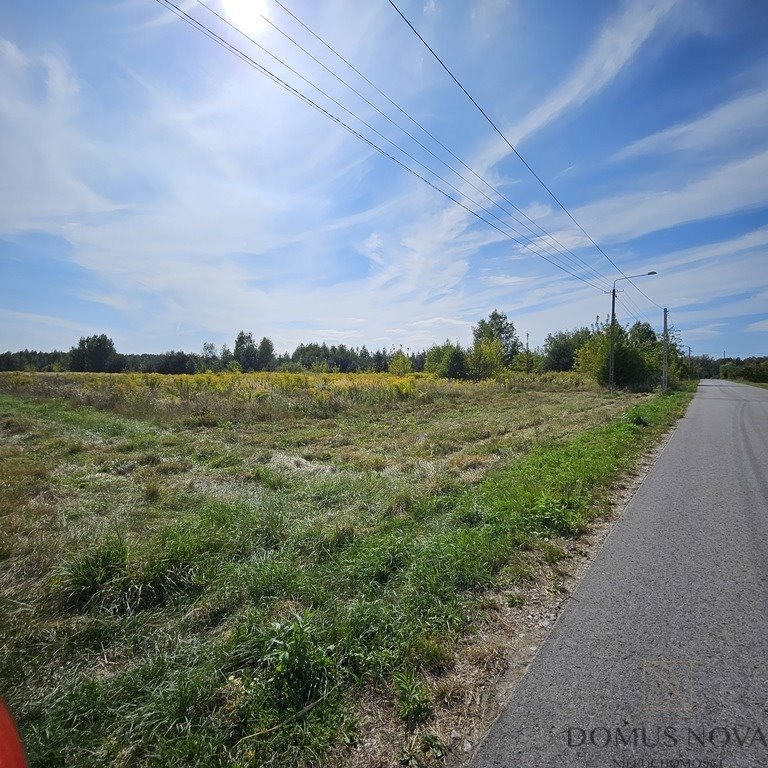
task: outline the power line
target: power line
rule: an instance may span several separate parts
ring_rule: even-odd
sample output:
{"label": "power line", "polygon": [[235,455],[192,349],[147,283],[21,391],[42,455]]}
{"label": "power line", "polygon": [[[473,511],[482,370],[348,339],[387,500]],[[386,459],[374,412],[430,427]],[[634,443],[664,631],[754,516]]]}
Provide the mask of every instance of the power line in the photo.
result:
{"label": "power line", "polygon": [[640,319],[639,315],[634,312],[622,298],[617,294],[616,301],[621,304],[625,309],[628,313],[629,319],[633,319],[639,321]]}
{"label": "power line", "polygon": [[[460,190],[457,186],[427,166],[364,120],[354,113],[325,91],[251,37],[202,0],[195,0],[202,6],[232,29],[328,99],[386,142],[390,144],[409,159],[447,185],[497,221],[528,242],[525,246],[535,254],[541,256],[544,248],[532,238],[501,219],[490,209]],[[327,67],[299,44],[262,15],[261,17],[314,60],[328,72],[431,155],[439,162],[487,199],[491,206],[497,206],[505,215],[511,215],[482,190],[445,162],[409,132],[395,122],[362,94]],[[556,259],[568,259],[555,250],[549,246],[549,254]],[[598,280],[608,281],[605,277],[582,261],[583,264],[595,274]],[[525,226],[518,218],[511,216],[516,223]],[[569,264],[575,271],[581,268],[575,264]]]}
{"label": "power line", "polygon": [[628,296],[621,297],[617,291],[617,301],[626,309],[630,319],[633,319],[637,321],[641,321],[641,316],[645,319],[652,328],[654,324],[650,317],[642,310],[635,305]]}
{"label": "power line", "polygon": [[[534,237],[526,234],[504,221],[489,208],[479,203],[442,176],[427,166],[365,121],[281,59],[260,43],[244,32],[203,0],[195,0],[217,18],[268,55],[364,125],[378,136],[401,152],[409,159],[465,197],[493,218],[529,243],[526,247],[540,257],[545,246],[536,241],[539,237],[532,229],[522,222],[476,185],[443,160],[410,132],[394,121],[376,105],[346,81],[270,20],[262,14],[261,18],[372,108],[449,170],[486,199],[492,207],[498,207],[505,215],[509,215],[517,224],[526,228]],[[568,251],[600,281],[609,282],[607,278],[581,259]],[[563,255],[550,245],[545,245],[552,258],[569,261],[567,256]],[[574,261],[568,265],[577,271],[581,269]],[[486,185],[495,193],[493,187],[483,180]]]}
{"label": "power line", "polygon": [[[529,223],[538,229],[543,237],[553,242],[563,251],[568,253],[601,280],[605,281],[608,286],[610,280],[563,244],[553,235],[532,219],[510,200],[468,165],[437,137],[414,118],[331,45],[313,30],[285,5],[279,0],[273,0],[279,6],[321,44],[354,72],[446,152],[463,167],[509,205]],[[277,31],[284,36],[339,80],[338,75],[330,70],[312,54],[300,45],[264,15],[261,17]],[[518,219],[508,211],[504,211],[532,234],[539,237],[532,228]],[[407,131],[395,123],[400,129],[423,147],[424,146]],[[452,168],[457,175],[476,189],[477,187]],[[346,82],[341,80],[356,93],[360,94]],[[433,156],[437,157],[434,153],[427,149]],[[380,112],[375,105],[371,105]],[[391,120],[386,114],[386,119]],[[361,96],[369,104],[368,100]]]}
{"label": "power line", "polygon": [[[530,248],[528,244],[520,241],[456,198],[401,161],[340,119],[258,62],[177,6],[169,0],[157,0],[157,2],[228,51],[313,108],[321,113],[414,176],[468,212],[522,247]],[[544,255],[539,253],[539,257],[578,280],[598,290],[602,290],[600,287]],[[433,171],[426,169],[435,176]],[[401,152],[406,153],[398,147]]]}
{"label": "power line", "polygon": [[624,305],[628,307],[634,314],[639,320],[641,314],[648,322],[652,324],[652,322],[650,318],[647,314],[629,295],[625,293],[624,298]]}
{"label": "power line", "polygon": [[[550,196],[594,246],[622,276],[627,277],[618,266],[586,231],[554,193],[522,156],[486,112],[467,90],[429,44],[416,29],[400,10],[393,0],[387,0],[390,4],[412,31],[429,51],[456,84],[469,99],[512,151]],[[630,284],[650,301],[660,308],[662,308],[657,304],[630,280]]]}

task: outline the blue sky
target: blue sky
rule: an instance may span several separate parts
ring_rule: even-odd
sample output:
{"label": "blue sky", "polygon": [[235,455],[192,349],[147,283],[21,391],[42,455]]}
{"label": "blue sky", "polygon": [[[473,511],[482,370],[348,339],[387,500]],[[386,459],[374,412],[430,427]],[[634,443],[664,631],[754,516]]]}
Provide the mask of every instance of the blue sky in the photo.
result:
{"label": "blue sky", "polygon": [[[67,349],[82,335],[107,332],[121,352],[199,350],[204,341],[231,344],[240,328],[271,337],[279,352],[308,341],[420,349],[448,338],[469,342],[473,323],[498,307],[536,347],[551,331],[589,324],[610,310],[610,296],[602,290],[621,274],[572,224],[384,0],[285,0],[283,4],[479,175],[474,177],[401,112],[339,61],[273,0],[204,0],[348,109],[343,110],[226,26],[196,0],[178,0],[184,9],[395,156],[497,225],[493,229],[194,30],[152,0],[31,0],[0,5],[0,349]],[[651,300],[623,280],[617,306],[619,321],[648,320],[659,329],[665,305],[685,345],[713,356],[768,354],[768,4],[761,0],[550,0],[402,0],[397,4],[624,275],[656,270],[659,275],[635,281]],[[261,12],[366,97],[388,120],[260,19]],[[552,266],[542,254],[594,283],[589,285]],[[520,224],[509,218],[510,202],[530,218]],[[419,139],[416,145],[393,121]]]}

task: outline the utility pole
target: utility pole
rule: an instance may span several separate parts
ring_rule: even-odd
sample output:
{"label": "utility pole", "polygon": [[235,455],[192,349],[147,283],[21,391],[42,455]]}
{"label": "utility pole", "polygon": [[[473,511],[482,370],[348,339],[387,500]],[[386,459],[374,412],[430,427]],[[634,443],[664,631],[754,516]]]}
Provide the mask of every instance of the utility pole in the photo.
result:
{"label": "utility pole", "polygon": [[529,334],[530,333],[526,332],[526,372],[529,373],[531,372],[531,362],[529,346]]}
{"label": "utility pole", "polygon": [[610,336],[609,372],[609,390],[612,395],[615,391],[615,362],[614,358],[615,354],[615,323],[616,321],[615,314],[616,292],[615,281],[611,292],[612,296],[611,311]]}
{"label": "utility pole", "polygon": [[663,360],[662,383],[662,388],[663,392],[667,392],[668,386],[668,348],[669,344],[668,325],[668,310],[665,306],[663,310]]}
{"label": "utility pole", "polygon": [[616,320],[615,303],[616,305],[616,283],[622,280],[629,280],[636,278],[652,275],[657,275],[656,271],[651,271],[638,275],[633,275],[621,277],[613,281],[613,286],[611,292],[612,297],[611,310],[610,343],[609,366],[609,390],[612,395],[615,391],[615,342]]}

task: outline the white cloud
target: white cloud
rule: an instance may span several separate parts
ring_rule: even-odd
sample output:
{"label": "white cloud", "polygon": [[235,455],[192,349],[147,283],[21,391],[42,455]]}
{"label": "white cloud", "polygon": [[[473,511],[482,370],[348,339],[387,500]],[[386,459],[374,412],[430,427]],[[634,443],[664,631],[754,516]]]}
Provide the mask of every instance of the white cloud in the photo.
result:
{"label": "white cloud", "polygon": [[[535,108],[517,125],[504,132],[514,145],[568,111],[580,106],[607,86],[630,65],[643,46],[669,15],[679,0],[636,0],[625,6],[623,12],[610,20],[591,44],[580,64],[540,105]],[[452,214],[456,226],[435,230],[431,218],[425,218],[421,225],[426,231],[420,237],[430,240],[434,251],[438,251],[472,222],[467,215],[460,212]],[[499,139],[483,147],[469,164],[485,177],[491,176],[490,170],[511,153],[509,146]],[[562,232],[557,234],[558,241],[567,248],[582,247],[586,244],[582,234],[574,232]],[[535,250],[552,251],[552,239],[536,239],[532,244]],[[548,215],[552,210],[535,203],[529,215],[533,217]]]}
{"label": "white cloud", "polygon": [[768,332],[768,318],[755,322],[748,325],[746,331],[759,332],[765,331]]}
{"label": "white cloud", "polygon": [[710,324],[687,328],[685,332],[684,338],[686,342],[693,342],[712,339],[721,336],[725,333],[726,323],[714,323]]}
{"label": "white cloud", "polygon": [[581,105],[612,82],[632,61],[657,28],[675,6],[678,0],[649,0],[642,2],[636,1],[628,4],[620,15],[604,27],[597,39],[593,42],[581,63],[563,83],[541,104],[527,115],[521,123],[512,127],[508,133],[514,146],[519,144],[523,139],[551,122],[565,112]]}
{"label": "white cloud", "polygon": [[768,150],[714,169],[676,190],[656,189],[600,200],[573,210],[574,216],[600,241],[623,241],[682,224],[768,205]]}
{"label": "white cloud", "polygon": [[[103,213],[114,209],[114,205],[98,192],[85,180],[85,169],[91,164],[99,164],[103,151],[76,127],[79,108],[78,82],[62,58],[47,54],[34,59],[24,54],[12,42],[4,41],[0,44],[0,168],[0,233],[18,232],[28,229],[43,229],[59,225],[69,217]],[[30,98],[31,93],[39,93],[38,98]]]}
{"label": "white cloud", "polygon": [[464,320],[447,317],[434,317],[423,320],[415,321],[407,325],[410,327],[440,326],[453,325],[466,328],[472,324],[471,322]]}
{"label": "white cloud", "polygon": [[516,286],[523,285],[531,281],[531,277],[526,277],[507,275],[491,275],[481,278],[484,282],[492,285],[505,286]]}
{"label": "white cloud", "polygon": [[722,257],[731,258],[739,254],[768,246],[768,227],[762,227],[729,239],[683,249],[660,257],[664,264],[666,270],[687,266],[692,264]]}
{"label": "white cloud", "polygon": [[721,153],[728,147],[743,145],[744,141],[756,140],[766,141],[765,127],[768,122],[768,89],[743,94],[721,105],[695,120],[676,125],[646,137],[628,146],[615,155],[615,160],[644,155],[688,151],[701,152],[707,150],[715,150]]}

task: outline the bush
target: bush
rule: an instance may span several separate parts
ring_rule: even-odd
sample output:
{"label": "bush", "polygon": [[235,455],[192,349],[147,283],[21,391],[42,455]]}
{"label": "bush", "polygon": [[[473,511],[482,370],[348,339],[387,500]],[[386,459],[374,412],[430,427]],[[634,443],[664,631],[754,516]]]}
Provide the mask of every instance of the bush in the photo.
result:
{"label": "bush", "polygon": [[[614,354],[614,379],[617,387],[639,390],[650,390],[659,382],[661,372],[660,367],[649,349],[644,346],[634,345],[622,327],[617,327],[615,331]],[[575,354],[577,370],[585,374],[603,386],[607,386],[609,382],[610,354],[610,328],[604,328],[593,335]]]}
{"label": "bush", "polygon": [[402,350],[398,350],[392,357],[389,362],[388,369],[389,373],[398,376],[404,376],[410,374],[412,371],[412,360],[404,354]]}

